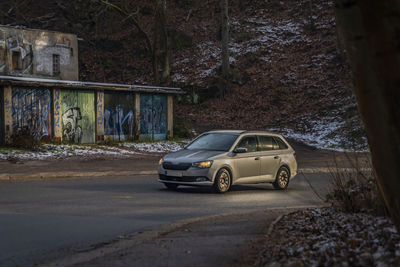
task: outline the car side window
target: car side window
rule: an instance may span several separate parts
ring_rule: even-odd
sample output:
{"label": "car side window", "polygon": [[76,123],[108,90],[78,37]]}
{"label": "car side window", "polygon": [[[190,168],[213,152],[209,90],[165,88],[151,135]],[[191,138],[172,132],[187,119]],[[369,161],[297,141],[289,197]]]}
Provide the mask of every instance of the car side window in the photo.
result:
{"label": "car side window", "polygon": [[256,152],[257,150],[257,141],[255,136],[246,136],[242,138],[238,144],[237,147],[243,147],[247,149],[247,152]]}
{"label": "car side window", "polygon": [[280,138],[278,137],[274,137],[274,138],[276,141],[279,147],[279,149],[287,149],[288,147],[286,143]]}
{"label": "car side window", "polygon": [[266,136],[260,135],[259,137],[258,135],[259,141],[259,150],[262,151],[275,150],[279,149],[279,145],[277,144],[272,136]]}

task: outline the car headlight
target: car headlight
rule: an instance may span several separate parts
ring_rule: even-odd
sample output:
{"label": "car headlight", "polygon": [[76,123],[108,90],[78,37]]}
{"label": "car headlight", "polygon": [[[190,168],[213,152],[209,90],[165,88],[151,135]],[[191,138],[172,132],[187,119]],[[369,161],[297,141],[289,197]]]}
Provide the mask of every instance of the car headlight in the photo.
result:
{"label": "car headlight", "polygon": [[159,165],[161,165],[163,163],[163,159],[162,157],[159,161]]}
{"label": "car headlight", "polygon": [[210,168],[213,162],[214,161],[203,161],[199,162],[196,162],[192,163],[192,166],[200,168]]}

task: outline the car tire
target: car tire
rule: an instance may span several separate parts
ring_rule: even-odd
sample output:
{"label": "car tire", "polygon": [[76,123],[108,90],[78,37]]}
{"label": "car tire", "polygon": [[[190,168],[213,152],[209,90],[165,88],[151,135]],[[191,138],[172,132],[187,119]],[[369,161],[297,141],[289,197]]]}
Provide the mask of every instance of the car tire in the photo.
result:
{"label": "car tire", "polygon": [[231,187],[232,179],[230,172],[227,168],[223,168],[218,171],[214,181],[213,187],[215,192],[220,193],[224,193],[228,191],[229,191],[230,187]]}
{"label": "car tire", "polygon": [[164,183],[165,186],[169,189],[177,189],[178,185],[179,184],[168,183]]}
{"label": "car tire", "polygon": [[275,182],[272,183],[274,188],[280,190],[286,189],[288,186],[290,178],[290,173],[288,168],[283,166],[278,171],[276,177]]}

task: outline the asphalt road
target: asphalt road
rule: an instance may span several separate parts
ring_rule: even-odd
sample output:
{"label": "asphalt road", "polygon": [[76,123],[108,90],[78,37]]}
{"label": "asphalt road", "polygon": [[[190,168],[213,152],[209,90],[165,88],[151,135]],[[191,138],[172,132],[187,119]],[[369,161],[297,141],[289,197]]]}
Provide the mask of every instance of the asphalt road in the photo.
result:
{"label": "asphalt road", "polygon": [[[29,266],[42,263],[77,252],[91,249],[96,244],[110,240],[122,235],[144,231],[179,220],[205,216],[245,212],[259,209],[310,206],[324,204],[312,190],[302,175],[298,175],[291,183],[286,191],[275,191],[271,185],[236,186],[229,192],[222,195],[213,193],[207,188],[180,187],[175,191],[166,190],[163,185],[158,183],[154,176],[117,177],[59,179],[0,182],[0,266],[12,266],[16,265]],[[329,176],[325,174],[308,174],[308,179],[321,196],[326,194],[329,183]]]}

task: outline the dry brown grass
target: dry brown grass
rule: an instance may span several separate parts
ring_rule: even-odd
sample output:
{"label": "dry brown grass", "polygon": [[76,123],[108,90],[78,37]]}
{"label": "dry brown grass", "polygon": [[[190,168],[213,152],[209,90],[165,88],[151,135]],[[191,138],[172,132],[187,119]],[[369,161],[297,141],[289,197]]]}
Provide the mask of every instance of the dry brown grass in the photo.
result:
{"label": "dry brown grass", "polygon": [[361,156],[356,153],[346,154],[346,157],[352,168],[340,169],[338,162],[334,159],[334,166],[330,167],[330,174],[333,178],[329,194],[327,196],[327,200],[332,203],[333,206],[341,210],[352,213],[363,212],[379,216],[384,216],[388,217],[388,213],[382,196],[377,184],[376,175],[372,165],[371,159],[366,155]]}

